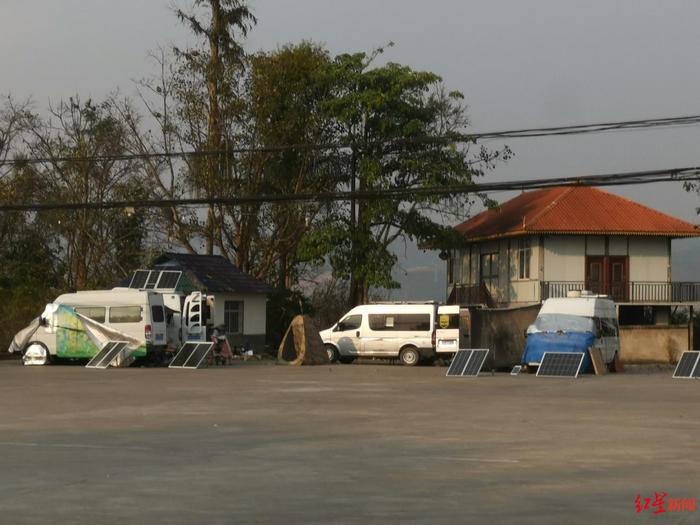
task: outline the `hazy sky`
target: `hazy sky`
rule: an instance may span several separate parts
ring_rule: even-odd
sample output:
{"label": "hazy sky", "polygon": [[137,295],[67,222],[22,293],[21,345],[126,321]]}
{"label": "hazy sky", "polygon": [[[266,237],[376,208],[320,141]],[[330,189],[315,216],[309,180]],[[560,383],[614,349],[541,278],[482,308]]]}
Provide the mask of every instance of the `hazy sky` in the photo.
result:
{"label": "hazy sky", "polygon": [[[543,0],[513,1],[419,0],[250,0],[259,22],[247,42],[247,50],[272,49],[285,43],[307,39],[325,43],[333,53],[369,50],[393,40],[396,44],[384,58],[442,75],[448,87],[465,93],[474,130],[481,131],[700,114],[700,2],[673,0]],[[132,80],[153,72],[146,53],[160,45],[183,44],[189,37],[168,8],[174,3],[187,7],[188,0],[3,0],[0,21],[0,93],[10,92],[19,99],[32,95],[38,105],[76,93],[99,98],[118,87],[125,94],[132,92]],[[700,126],[674,129],[615,133],[588,136],[508,140],[516,158],[492,172],[490,180],[565,176],[700,165]],[[700,198],[685,193],[678,184],[658,184],[644,187],[624,187],[611,190],[689,221],[698,222],[695,210]]]}

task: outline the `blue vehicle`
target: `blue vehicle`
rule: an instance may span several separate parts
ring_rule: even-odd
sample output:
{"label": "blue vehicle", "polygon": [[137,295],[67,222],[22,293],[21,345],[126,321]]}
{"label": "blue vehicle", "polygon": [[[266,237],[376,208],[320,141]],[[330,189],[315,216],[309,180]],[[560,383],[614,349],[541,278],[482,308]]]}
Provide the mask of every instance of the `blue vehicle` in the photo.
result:
{"label": "blue vehicle", "polygon": [[580,371],[591,371],[591,361],[587,351],[591,348],[600,348],[605,364],[611,364],[620,348],[619,341],[619,329],[615,304],[606,296],[595,295],[584,292],[578,292],[566,298],[555,298],[545,300],[535,322],[527,329],[527,342],[521,361],[529,367],[538,367],[545,352],[577,352],[586,354]]}

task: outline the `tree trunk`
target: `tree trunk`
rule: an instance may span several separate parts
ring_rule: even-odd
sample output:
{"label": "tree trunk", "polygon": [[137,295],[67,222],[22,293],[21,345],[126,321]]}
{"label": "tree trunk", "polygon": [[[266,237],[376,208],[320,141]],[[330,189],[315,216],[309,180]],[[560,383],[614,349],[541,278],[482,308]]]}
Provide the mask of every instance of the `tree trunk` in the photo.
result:
{"label": "tree trunk", "polygon": [[[221,150],[221,121],[218,96],[221,65],[219,42],[219,35],[225,30],[221,16],[221,5],[219,0],[211,0],[212,17],[211,22],[211,30],[209,34],[210,56],[207,75],[207,82],[209,103],[207,149],[209,150],[205,183],[206,196],[209,198],[214,196],[214,187],[219,174],[219,155],[213,153]],[[206,232],[206,251],[209,255],[213,254],[216,224],[214,207],[210,205],[208,210]]]}

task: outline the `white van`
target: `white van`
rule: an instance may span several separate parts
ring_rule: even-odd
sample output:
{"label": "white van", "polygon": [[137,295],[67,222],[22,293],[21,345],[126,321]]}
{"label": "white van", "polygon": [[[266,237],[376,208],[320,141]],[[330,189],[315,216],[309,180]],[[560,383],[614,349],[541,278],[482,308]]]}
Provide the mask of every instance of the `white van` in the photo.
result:
{"label": "white van", "polygon": [[419,363],[422,358],[432,358],[435,354],[435,330],[437,302],[427,303],[380,303],[357,306],[344,315],[339,322],[330,328],[320,332],[331,362],[352,360],[357,357],[374,357],[399,358],[404,365],[413,366]]}
{"label": "white van", "polygon": [[[606,296],[597,295],[585,292],[571,292],[567,298],[553,298],[545,300],[535,321],[527,330],[527,342],[522,362],[532,367],[540,364],[543,352],[550,351],[587,353],[588,348],[599,348],[606,363],[611,363],[620,349],[617,313],[614,302]],[[590,360],[587,354],[583,368],[587,367]]]}
{"label": "white van", "polygon": [[[53,356],[63,357],[59,353],[57,311],[61,305],[69,306],[77,313],[139,341],[143,341],[143,348],[134,353],[136,357],[141,357],[155,351],[163,350],[167,342],[166,314],[161,293],[124,289],[116,290],[84,291],[60,295],[52,304],[48,305],[41,317],[39,326],[24,348],[14,349],[31,359],[31,364],[47,364]],[[95,349],[87,345],[69,349],[64,357],[77,358],[90,358]]]}

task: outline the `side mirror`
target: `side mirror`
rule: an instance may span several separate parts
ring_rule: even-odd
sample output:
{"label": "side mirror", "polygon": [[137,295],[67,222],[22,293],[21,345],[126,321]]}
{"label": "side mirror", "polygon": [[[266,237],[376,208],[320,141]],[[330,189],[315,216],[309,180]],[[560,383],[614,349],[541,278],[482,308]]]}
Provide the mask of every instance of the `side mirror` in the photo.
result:
{"label": "side mirror", "polygon": [[39,320],[39,326],[44,327],[48,326],[48,319],[44,318],[45,317],[40,317]]}

